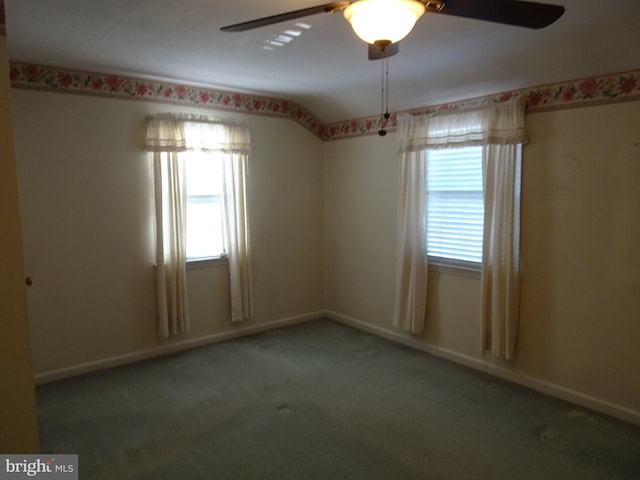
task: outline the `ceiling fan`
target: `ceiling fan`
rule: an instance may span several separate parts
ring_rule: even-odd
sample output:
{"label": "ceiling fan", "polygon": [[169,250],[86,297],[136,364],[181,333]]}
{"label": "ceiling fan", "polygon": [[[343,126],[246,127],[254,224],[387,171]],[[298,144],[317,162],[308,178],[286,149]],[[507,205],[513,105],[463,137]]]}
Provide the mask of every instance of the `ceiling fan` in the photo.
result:
{"label": "ceiling fan", "polygon": [[369,44],[369,60],[375,60],[388,57],[398,52],[398,42],[409,33],[417,21],[425,12],[456,16],[534,29],[540,29],[552,24],[561,17],[565,10],[563,6],[517,0],[355,0],[329,3],[270,16],[223,27],[220,30],[227,32],[239,32],[322,13],[332,14],[340,11],[359,37]]}

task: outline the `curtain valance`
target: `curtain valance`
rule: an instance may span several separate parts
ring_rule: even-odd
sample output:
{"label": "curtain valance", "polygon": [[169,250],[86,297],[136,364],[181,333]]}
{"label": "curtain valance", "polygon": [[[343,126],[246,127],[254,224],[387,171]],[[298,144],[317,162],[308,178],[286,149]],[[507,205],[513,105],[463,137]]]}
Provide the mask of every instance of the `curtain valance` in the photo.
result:
{"label": "curtain valance", "polygon": [[407,114],[400,116],[398,124],[399,153],[415,152],[427,149],[448,148],[456,148],[466,146],[526,144],[528,140],[525,131],[524,113],[525,109],[525,98],[521,97],[514,100],[476,109],[457,112],[438,112],[434,114],[418,116]]}
{"label": "curtain valance", "polygon": [[[205,116],[174,114],[160,114],[148,117],[145,144],[145,149],[150,152],[215,151],[234,154],[250,154],[250,136],[248,127],[242,123],[224,122],[210,119]],[[202,133],[196,133],[198,129]]]}

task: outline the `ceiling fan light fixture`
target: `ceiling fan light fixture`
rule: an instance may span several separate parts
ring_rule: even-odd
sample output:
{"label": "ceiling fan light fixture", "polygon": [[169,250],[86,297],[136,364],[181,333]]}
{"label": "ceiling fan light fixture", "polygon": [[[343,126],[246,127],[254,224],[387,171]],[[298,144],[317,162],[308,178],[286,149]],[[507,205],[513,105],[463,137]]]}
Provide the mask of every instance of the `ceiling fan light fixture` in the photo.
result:
{"label": "ceiling fan light fixture", "polygon": [[422,2],[415,0],[358,0],[347,6],[343,12],[344,17],[351,25],[356,35],[369,44],[373,44],[377,42],[395,43],[407,36],[414,26],[416,22],[425,12],[425,6]]}

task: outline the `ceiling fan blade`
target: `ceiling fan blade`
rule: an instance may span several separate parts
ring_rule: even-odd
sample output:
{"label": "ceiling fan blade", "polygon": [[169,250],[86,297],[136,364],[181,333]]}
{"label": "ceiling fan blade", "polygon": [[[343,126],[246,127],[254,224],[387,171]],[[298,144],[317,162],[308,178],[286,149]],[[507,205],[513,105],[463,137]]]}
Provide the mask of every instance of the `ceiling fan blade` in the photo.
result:
{"label": "ceiling fan blade", "polygon": [[561,17],[565,10],[563,6],[516,0],[445,0],[444,7],[438,13],[523,27],[535,29],[541,29],[553,23]]}
{"label": "ceiling fan blade", "polygon": [[220,31],[231,32],[237,32],[249,30],[273,24],[301,18],[321,13],[332,13],[343,10],[351,2],[334,2],[280,14],[240,23],[228,26],[222,27]]}

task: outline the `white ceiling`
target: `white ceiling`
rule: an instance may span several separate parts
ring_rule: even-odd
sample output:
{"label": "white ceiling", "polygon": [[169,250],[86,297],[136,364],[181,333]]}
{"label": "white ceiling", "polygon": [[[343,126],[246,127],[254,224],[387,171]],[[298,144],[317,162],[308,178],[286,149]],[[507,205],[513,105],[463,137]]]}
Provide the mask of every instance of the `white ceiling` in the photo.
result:
{"label": "white ceiling", "polygon": [[[305,107],[326,123],[378,114],[381,108],[381,61],[367,61],[367,45],[357,38],[341,14],[312,16],[301,20],[312,27],[287,45],[265,51],[266,42],[294,25],[290,22],[239,33],[219,32],[222,26],[321,4],[322,0],[66,0],[5,0],[9,55],[10,60],[84,70],[163,79],[292,100]],[[522,88],[640,68],[640,0],[544,0],[566,6],[566,12],[555,24],[539,31],[435,14],[425,14],[400,46],[400,53],[389,61],[389,111],[399,111]]]}

